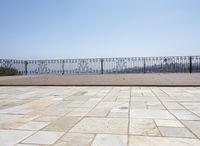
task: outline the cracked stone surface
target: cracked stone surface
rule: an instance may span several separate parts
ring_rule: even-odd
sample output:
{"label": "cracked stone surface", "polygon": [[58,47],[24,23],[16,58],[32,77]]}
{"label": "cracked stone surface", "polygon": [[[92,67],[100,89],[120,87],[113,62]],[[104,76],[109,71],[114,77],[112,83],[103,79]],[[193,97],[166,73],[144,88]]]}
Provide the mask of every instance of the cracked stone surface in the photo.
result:
{"label": "cracked stone surface", "polygon": [[114,146],[164,146],[168,146],[172,145],[181,146],[196,146],[200,145],[200,87],[144,87],[128,86],[124,87],[116,86],[118,87],[107,86],[77,87],[69,86],[65,87],[49,86],[30,86],[16,87],[2,86],[0,89],[0,145],[5,146]]}

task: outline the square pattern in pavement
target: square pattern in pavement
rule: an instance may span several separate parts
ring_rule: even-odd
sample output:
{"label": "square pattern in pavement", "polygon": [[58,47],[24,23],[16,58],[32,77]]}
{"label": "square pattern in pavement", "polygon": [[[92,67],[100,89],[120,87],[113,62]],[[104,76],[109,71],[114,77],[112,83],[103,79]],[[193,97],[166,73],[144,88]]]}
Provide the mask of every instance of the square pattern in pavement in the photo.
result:
{"label": "square pattern in pavement", "polygon": [[133,86],[129,87],[105,87],[107,86],[95,87],[49,87],[25,86],[23,87],[0,87],[0,145],[7,146],[162,146],[168,146],[172,145],[179,146],[200,146],[200,87],[137,87]]}

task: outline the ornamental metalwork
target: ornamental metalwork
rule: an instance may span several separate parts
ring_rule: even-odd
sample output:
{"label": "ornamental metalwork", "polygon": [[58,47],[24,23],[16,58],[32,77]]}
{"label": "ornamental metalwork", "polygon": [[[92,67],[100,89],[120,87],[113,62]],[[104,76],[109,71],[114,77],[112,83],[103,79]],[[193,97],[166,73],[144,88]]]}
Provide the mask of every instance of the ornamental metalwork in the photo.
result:
{"label": "ornamental metalwork", "polygon": [[12,67],[12,62],[14,61],[10,60],[0,60],[0,63],[2,67],[8,67],[8,68]]}
{"label": "ornamental metalwork", "polygon": [[82,59],[78,61],[78,65],[77,72],[84,73],[84,72],[88,72],[92,70],[93,69],[89,68],[89,67],[88,63],[89,65],[88,60],[87,60]]}
{"label": "ornamental metalwork", "polygon": [[23,74],[31,75],[44,74],[58,74],[62,75],[69,74],[103,74],[126,73],[181,73],[185,73],[200,72],[200,56],[168,56],[164,57],[139,57],[117,58],[101,58],[79,59],[69,59],[47,60],[20,60],[4,59],[0,59],[0,67],[14,68]]}
{"label": "ornamental metalwork", "polygon": [[127,67],[127,63],[126,59],[122,58],[120,58],[116,60],[116,68],[118,71],[122,71],[123,73],[123,69],[124,71]]}
{"label": "ornamental metalwork", "polygon": [[34,71],[39,74],[43,74],[48,73],[46,74],[50,73],[50,70],[47,66],[47,61],[39,61],[38,64],[38,68]]}

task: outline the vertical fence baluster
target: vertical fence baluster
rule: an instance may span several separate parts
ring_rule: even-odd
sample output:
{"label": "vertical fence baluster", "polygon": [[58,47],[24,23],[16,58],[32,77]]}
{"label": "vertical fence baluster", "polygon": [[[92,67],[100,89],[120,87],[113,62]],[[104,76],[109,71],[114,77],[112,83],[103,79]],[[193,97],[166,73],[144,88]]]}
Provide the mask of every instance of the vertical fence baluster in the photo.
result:
{"label": "vertical fence baluster", "polygon": [[146,73],[146,62],[144,57],[144,73]]}
{"label": "vertical fence baluster", "polygon": [[192,57],[191,56],[189,58],[190,66],[189,69],[191,74],[192,72]]}
{"label": "vertical fence baluster", "polygon": [[62,60],[62,75],[64,75],[64,60]]}
{"label": "vertical fence baluster", "polygon": [[101,74],[105,73],[104,72],[103,65],[103,59],[101,59]]}
{"label": "vertical fence baluster", "polygon": [[28,61],[23,62],[25,63],[25,74],[26,76],[28,71],[27,70]]}

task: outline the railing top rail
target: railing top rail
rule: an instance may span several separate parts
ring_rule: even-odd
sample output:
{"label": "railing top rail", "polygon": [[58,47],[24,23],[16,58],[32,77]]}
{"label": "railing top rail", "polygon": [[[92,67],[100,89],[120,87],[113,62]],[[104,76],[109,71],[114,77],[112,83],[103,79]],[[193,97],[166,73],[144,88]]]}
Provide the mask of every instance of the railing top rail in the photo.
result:
{"label": "railing top rail", "polygon": [[94,60],[107,59],[136,59],[138,58],[142,59],[155,58],[177,58],[184,57],[182,58],[189,57],[200,57],[200,55],[195,55],[191,56],[154,56],[138,57],[115,57],[107,58],[109,57],[101,58],[96,57],[98,58],[76,58],[60,59],[26,59],[28,60],[22,59],[4,59],[0,58],[0,60],[8,60],[23,61],[49,61],[54,60],[52,61],[57,60],[91,60],[96,59]]}

